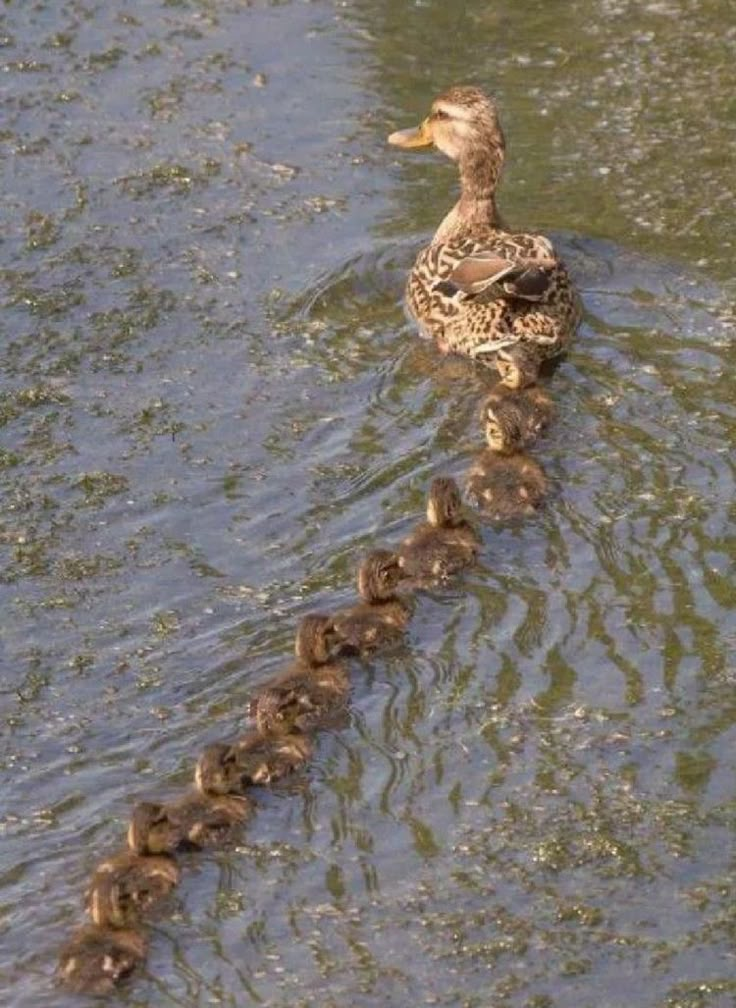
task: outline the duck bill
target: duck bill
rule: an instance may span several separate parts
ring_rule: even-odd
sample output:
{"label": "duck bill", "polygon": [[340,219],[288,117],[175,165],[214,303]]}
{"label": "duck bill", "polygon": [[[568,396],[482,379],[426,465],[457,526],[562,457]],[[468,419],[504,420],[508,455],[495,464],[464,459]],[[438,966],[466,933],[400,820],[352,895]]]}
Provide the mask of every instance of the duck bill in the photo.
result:
{"label": "duck bill", "polygon": [[426,118],[418,127],[394,132],[388,138],[388,143],[405,149],[426,147],[432,145],[433,139],[430,122]]}

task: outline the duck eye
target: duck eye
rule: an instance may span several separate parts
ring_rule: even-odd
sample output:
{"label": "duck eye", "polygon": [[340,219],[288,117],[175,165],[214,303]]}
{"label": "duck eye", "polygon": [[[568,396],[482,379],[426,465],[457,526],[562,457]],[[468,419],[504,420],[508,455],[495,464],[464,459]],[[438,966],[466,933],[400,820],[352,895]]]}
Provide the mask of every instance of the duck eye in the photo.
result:
{"label": "duck eye", "polygon": [[432,118],[439,120],[446,120],[450,118],[449,113],[441,109],[437,109],[432,113]]}

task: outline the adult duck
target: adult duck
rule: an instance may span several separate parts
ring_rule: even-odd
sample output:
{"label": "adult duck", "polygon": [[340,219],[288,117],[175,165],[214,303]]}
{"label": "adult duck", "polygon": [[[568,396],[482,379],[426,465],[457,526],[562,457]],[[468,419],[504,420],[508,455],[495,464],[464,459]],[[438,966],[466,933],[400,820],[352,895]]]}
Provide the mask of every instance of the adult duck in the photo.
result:
{"label": "adult duck", "polygon": [[442,221],[430,244],[420,252],[408,277],[406,297],[409,310],[421,328],[437,341],[443,352],[455,351],[497,368],[504,384],[513,389],[536,383],[541,362],[562,352],[570,341],[579,320],[579,301],[565,268],[548,239],[538,234],[510,232],[501,224],[496,205],[496,191],[504,162],[505,142],[494,101],[476,87],[454,86],[434,100],[429,116],[416,128],[395,132],[387,138],[391,144],[404,148],[436,147],[459,165],[461,197]]}

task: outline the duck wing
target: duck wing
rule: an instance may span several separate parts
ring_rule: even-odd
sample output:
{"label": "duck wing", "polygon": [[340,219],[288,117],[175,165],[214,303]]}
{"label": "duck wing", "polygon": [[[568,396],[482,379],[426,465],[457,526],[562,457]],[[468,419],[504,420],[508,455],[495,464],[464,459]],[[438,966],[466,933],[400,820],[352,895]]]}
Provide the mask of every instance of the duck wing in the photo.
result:
{"label": "duck wing", "polygon": [[462,259],[452,271],[447,279],[435,284],[434,290],[452,298],[459,292],[472,299],[482,294],[515,297],[530,301],[538,301],[543,298],[550,286],[553,271],[558,263],[553,257],[529,258],[505,257],[491,251],[479,251]]}

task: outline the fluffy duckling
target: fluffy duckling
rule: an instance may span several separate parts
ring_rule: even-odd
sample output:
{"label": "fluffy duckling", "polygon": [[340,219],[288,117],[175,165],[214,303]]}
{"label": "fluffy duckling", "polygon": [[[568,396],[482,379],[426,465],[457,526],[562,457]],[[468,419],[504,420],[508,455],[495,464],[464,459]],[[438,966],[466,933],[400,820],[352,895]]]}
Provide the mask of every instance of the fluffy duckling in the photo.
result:
{"label": "fluffy duckling", "polygon": [[313,746],[308,736],[300,732],[281,735],[265,736],[258,732],[251,732],[237,740],[231,747],[237,751],[237,759],[242,768],[248,783],[255,785],[272,783],[293,772],[310,759],[313,751]]}
{"label": "fluffy duckling", "polygon": [[545,354],[534,344],[519,342],[513,346],[500,348],[496,352],[495,365],[503,386],[511,390],[519,390],[534,385],[538,381],[540,368],[545,359]]}
{"label": "fluffy duckling", "polygon": [[346,667],[332,660],[336,638],[332,618],[322,614],[312,614],[304,617],[298,628],[295,645],[297,662],[259,689],[250,704],[250,715],[255,719],[258,732],[264,735],[309,731],[327,720],[344,706],[349,689],[349,681]]}
{"label": "fluffy duckling", "polygon": [[231,795],[210,796],[194,790],[178,799],[164,803],[141,802],[134,808],[128,830],[128,845],[133,852],[142,855],[169,853],[180,847],[190,847],[203,848],[229,841],[236,835],[238,827],[251,816],[253,805],[247,798]]}
{"label": "fluffy duckling", "polygon": [[371,552],[363,561],[358,571],[358,592],[363,601],[355,606],[338,611],[333,617],[334,629],[341,642],[341,649],[348,653],[365,654],[399,642],[402,638],[410,616],[410,607],[396,592],[399,583],[407,577],[402,567],[398,554],[384,549],[379,549]]}
{"label": "fluffy duckling", "polygon": [[109,994],[120,981],[131,973],[146,957],[146,942],[143,935],[133,929],[116,929],[91,925],[79,929],[61,951],[57,975],[66,988],[76,994],[102,995]]}
{"label": "fluffy duckling", "polygon": [[195,785],[202,794],[213,795],[243,794],[248,782],[245,774],[237,759],[237,754],[230,743],[214,743],[206,747],[199,758],[195,770]]}
{"label": "fluffy duckling", "polygon": [[251,732],[232,743],[218,743],[207,746],[199,759],[195,773],[195,781],[200,791],[209,795],[242,794],[248,785],[271,783],[290,773],[309,759],[312,753],[312,744],[306,735],[296,732],[290,734],[266,736],[257,731]]}
{"label": "fluffy duckling", "polygon": [[533,443],[554,417],[554,406],[551,400],[542,389],[536,386],[516,391],[512,391],[500,384],[489,395],[484,401],[481,412],[481,419],[484,425],[487,445],[493,451],[508,455],[518,452]]}
{"label": "fluffy duckling", "polygon": [[179,868],[173,858],[162,854],[143,857],[128,850],[99,865],[93,874],[86,896],[87,909],[95,925],[123,928],[137,924],[142,914],[166,897],[174,886],[178,884],[180,876]]}
{"label": "fluffy duckling", "polygon": [[473,562],[479,550],[479,538],[474,528],[463,516],[463,508],[458,486],[453,478],[442,477],[434,479],[430,487],[427,505],[427,521],[419,524],[407,538],[402,541],[398,551],[401,568],[406,575],[421,582],[444,580]]}
{"label": "fluffy duckling", "polygon": [[523,454],[503,455],[487,448],[476,458],[467,476],[466,493],[468,500],[491,518],[502,520],[533,514],[544,498],[548,486],[542,467],[532,458]]}

